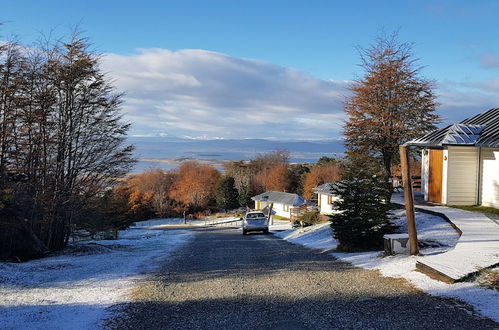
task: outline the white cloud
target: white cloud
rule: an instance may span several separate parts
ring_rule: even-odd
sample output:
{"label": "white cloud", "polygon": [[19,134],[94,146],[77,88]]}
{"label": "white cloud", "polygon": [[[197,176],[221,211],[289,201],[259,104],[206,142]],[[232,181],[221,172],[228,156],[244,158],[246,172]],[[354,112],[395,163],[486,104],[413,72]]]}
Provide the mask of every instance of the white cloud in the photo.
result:
{"label": "white cloud", "polygon": [[464,119],[493,108],[499,107],[499,80],[489,80],[478,82],[454,82],[448,81],[441,83],[438,90],[440,106],[437,113],[440,113],[445,124],[448,124],[460,121]]}
{"label": "white cloud", "polygon": [[300,71],[257,60],[243,59],[205,50],[185,50],[173,51],[162,49],[140,49],[138,53],[131,56],[108,54],[104,57],[103,68],[114,78],[117,88],[126,92],[125,118],[133,122],[133,134],[139,135],[154,134],[167,134],[171,136],[193,136],[233,138],[260,137],[285,138],[333,138],[341,135],[341,124],[343,117],[342,103],[346,82],[318,79]]}
{"label": "white cloud", "polygon": [[[173,51],[162,49],[142,49],[133,55],[106,54],[102,66],[115,80],[117,88],[127,93],[124,106],[125,118],[133,123],[132,135],[149,136],[193,137],[200,139],[233,138],[314,139],[341,138],[344,115],[342,102],[348,93],[346,88],[348,81],[323,80],[300,71],[257,60],[236,58],[220,53],[203,50],[185,50]],[[445,81],[440,84],[437,90],[440,105],[437,111],[442,117],[444,124],[456,122],[499,105],[499,79],[477,82],[459,82]],[[494,62],[489,59],[489,65]]]}

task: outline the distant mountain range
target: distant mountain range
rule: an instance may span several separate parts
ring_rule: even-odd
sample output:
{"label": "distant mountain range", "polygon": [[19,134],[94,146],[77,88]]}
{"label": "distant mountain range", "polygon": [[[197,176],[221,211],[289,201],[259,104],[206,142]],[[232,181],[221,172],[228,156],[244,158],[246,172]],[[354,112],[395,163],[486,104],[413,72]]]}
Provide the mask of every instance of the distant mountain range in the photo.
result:
{"label": "distant mountain range", "polygon": [[221,168],[224,161],[248,160],[253,159],[260,153],[265,153],[277,149],[287,149],[290,153],[290,161],[302,163],[313,162],[323,156],[330,157],[344,153],[343,140],[285,141],[258,139],[233,139],[199,140],[164,137],[129,137],[128,142],[136,146],[135,155],[139,160],[133,172],[140,172],[148,168],[155,167],[166,169],[172,169],[178,166],[184,160],[198,160]]}

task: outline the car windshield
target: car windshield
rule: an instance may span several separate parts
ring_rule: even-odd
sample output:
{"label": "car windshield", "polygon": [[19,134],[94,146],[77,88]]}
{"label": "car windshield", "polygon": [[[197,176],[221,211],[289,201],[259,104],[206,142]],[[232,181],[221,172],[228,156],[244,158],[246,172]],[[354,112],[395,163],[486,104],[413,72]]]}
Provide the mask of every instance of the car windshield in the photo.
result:
{"label": "car windshield", "polygon": [[250,213],[248,214],[247,214],[246,218],[248,219],[263,218],[266,216],[262,213]]}

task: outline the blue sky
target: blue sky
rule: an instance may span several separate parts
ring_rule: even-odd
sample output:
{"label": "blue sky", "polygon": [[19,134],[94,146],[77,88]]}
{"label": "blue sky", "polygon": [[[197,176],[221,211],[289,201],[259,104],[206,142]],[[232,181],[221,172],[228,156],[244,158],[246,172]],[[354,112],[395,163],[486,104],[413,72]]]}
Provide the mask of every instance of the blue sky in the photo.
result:
{"label": "blue sky", "polygon": [[367,47],[383,29],[388,32],[398,30],[401,41],[414,42],[414,52],[424,67],[423,76],[437,81],[440,106],[438,110],[445,122],[457,121],[475,113],[499,106],[499,11],[499,1],[202,1],[2,1],[0,21],[6,22],[0,33],[5,39],[14,34],[28,44],[44,32],[57,36],[67,34],[72,26],[78,25],[92,41],[97,49],[106,54],[102,67],[115,79],[117,88],[127,92],[125,107],[126,118],[134,123],[133,135],[162,135],[201,138],[263,137],[281,139],[315,139],[340,137],[343,118],[342,103],[348,82],[361,74],[356,46]]}

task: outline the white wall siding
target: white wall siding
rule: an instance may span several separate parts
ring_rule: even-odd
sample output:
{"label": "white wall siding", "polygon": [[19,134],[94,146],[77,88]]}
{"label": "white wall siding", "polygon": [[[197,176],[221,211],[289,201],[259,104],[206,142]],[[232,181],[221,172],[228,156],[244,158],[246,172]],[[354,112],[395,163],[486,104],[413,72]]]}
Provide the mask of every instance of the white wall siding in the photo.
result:
{"label": "white wall siding", "polygon": [[424,149],[422,152],[422,156],[421,165],[422,166],[421,171],[421,187],[422,193],[424,194],[424,198],[427,202],[428,198],[428,194],[429,174],[429,158],[428,153],[429,153],[428,149]]}
{"label": "white wall siding", "polygon": [[[331,214],[333,213],[332,204],[329,204],[328,201],[328,195],[322,194],[318,194],[318,198],[320,202],[320,213],[323,214]],[[333,195],[333,202],[335,198]]]}
{"label": "white wall siding", "polygon": [[485,206],[499,208],[499,149],[487,148],[482,148],[481,151],[481,204]]}
{"label": "white wall siding", "polygon": [[[274,203],[273,206],[273,210],[275,214],[283,217],[290,218],[291,214],[291,208],[293,208],[293,206],[281,204],[279,203]],[[262,209],[271,204],[271,202],[264,201],[260,201],[260,207],[258,207],[258,201],[255,201],[255,209],[261,210]]]}
{"label": "white wall siding", "polygon": [[277,215],[288,218],[290,218],[291,214],[290,210],[293,206],[278,203],[274,203],[273,208],[273,209]]}
{"label": "white wall siding", "polygon": [[[479,149],[475,147],[448,147],[447,161],[444,160],[444,171],[447,166],[446,180],[443,185],[447,188],[445,193],[446,199],[443,203],[450,205],[477,205],[478,189]],[[446,181],[448,185],[444,185]]]}
{"label": "white wall siding", "polygon": [[265,201],[255,201],[255,210],[261,210],[266,207],[269,203]]}
{"label": "white wall siding", "polygon": [[441,203],[445,205],[447,203],[448,195],[447,197],[448,187],[448,165],[449,151],[448,149],[444,149],[442,153],[443,160],[442,171],[442,196]]}

